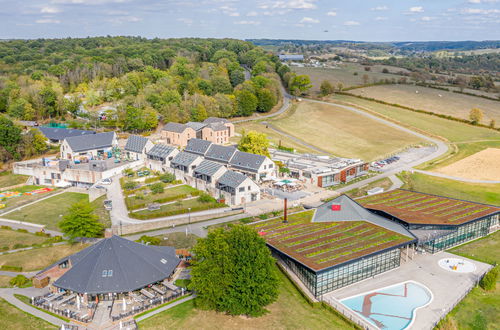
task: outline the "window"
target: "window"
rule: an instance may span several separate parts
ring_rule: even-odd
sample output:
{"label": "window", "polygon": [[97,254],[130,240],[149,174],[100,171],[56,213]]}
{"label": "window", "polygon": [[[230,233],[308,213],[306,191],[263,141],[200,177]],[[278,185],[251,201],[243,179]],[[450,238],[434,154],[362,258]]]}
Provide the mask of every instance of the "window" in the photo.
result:
{"label": "window", "polygon": [[108,270],[108,277],[112,277],[113,275],[113,270]]}
{"label": "window", "polygon": [[107,277],[108,272],[106,271],[108,270],[103,270],[102,273],[102,277]]}
{"label": "window", "polygon": [[244,192],[245,191],[245,187],[240,187],[239,190],[239,192]]}
{"label": "window", "polygon": [[251,189],[251,186],[248,186],[248,191],[252,190]]}
{"label": "window", "polygon": [[269,164],[269,169],[273,168],[273,164]]}
{"label": "window", "polygon": [[167,260],[163,258],[159,261],[161,261],[161,263],[166,264],[167,262]]}

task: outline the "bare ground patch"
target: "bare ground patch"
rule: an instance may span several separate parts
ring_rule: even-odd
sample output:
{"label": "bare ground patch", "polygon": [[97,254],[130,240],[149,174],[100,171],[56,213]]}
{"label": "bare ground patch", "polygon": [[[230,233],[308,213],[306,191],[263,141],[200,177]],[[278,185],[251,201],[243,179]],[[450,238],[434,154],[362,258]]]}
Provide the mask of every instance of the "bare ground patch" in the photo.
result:
{"label": "bare ground patch", "polygon": [[466,178],[466,179],[483,180],[500,180],[500,148],[488,148],[440,169],[436,170],[436,172],[452,176]]}

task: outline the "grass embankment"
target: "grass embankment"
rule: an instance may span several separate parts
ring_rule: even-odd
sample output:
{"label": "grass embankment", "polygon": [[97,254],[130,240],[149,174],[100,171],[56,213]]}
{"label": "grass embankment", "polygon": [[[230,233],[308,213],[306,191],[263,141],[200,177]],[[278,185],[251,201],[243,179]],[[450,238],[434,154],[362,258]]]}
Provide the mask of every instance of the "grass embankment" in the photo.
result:
{"label": "grass embankment", "polygon": [[5,189],[3,188],[25,183],[29,177],[24,175],[13,174],[12,171],[3,171],[5,172],[0,172],[0,190]]}
{"label": "grass embankment", "polygon": [[84,200],[88,200],[88,195],[86,194],[70,192],[66,192],[25,207],[20,210],[10,213],[5,217],[9,219],[24,221],[45,225],[47,229],[59,230],[58,224],[67,213],[68,209],[75,203]]}
{"label": "grass embankment", "polygon": [[424,142],[417,137],[351,111],[331,105],[303,101],[297,106],[278,118],[269,122],[279,129],[309,144],[335,155],[352,158],[359,158],[369,161],[388,155],[413,145]]}
{"label": "grass embankment", "polygon": [[[40,199],[48,197],[53,194],[57,193],[57,189],[54,189],[54,191],[39,194],[31,195],[23,195],[16,197],[7,198],[0,202],[0,204],[5,204],[5,208],[1,209],[1,211],[7,211],[14,208],[36,201]],[[44,187],[33,185],[26,185],[13,189],[9,189],[5,191],[13,191],[23,193],[35,190]]]}
{"label": "grass embankment", "polygon": [[418,173],[410,174],[405,172],[398,177],[406,183],[402,188],[421,192],[445,196],[455,198],[500,206],[500,184],[486,184],[468,183],[441,178]]}
{"label": "grass embankment", "polygon": [[345,102],[390,119],[410,128],[413,128],[436,137],[442,137],[457,147],[451,147],[449,153],[440,158],[421,165],[417,168],[426,169],[431,169],[444,166],[450,164],[489,147],[495,147],[500,148],[500,132],[459,122],[437,117],[429,114],[419,113],[379,103],[350,96],[336,94],[330,98],[334,101]]}
{"label": "grass embankment", "polygon": [[[454,327],[460,329],[498,329],[498,315],[500,315],[500,282],[497,280],[496,290],[490,292],[486,291],[479,287],[474,288],[448,315],[439,328],[440,329],[453,329]],[[488,263],[500,263],[500,254],[497,252],[500,251],[500,232],[497,232],[488,236],[449,250],[449,252],[462,256]]]}
{"label": "grass embankment", "polygon": [[12,278],[11,276],[0,275],[0,288],[6,288],[11,287],[10,283],[9,283]]}
{"label": "grass embankment", "polygon": [[106,228],[112,227],[111,226],[111,220],[109,211],[104,208],[104,202],[107,198],[107,196],[105,195],[98,198],[92,202],[91,203],[95,209],[94,213],[99,216],[99,221],[104,224]]}
{"label": "grass embankment", "polygon": [[186,185],[181,185],[173,187],[170,188],[166,187],[162,193],[154,194],[149,191],[146,195],[142,192],[138,192],[135,196],[126,197],[125,200],[127,207],[131,210],[136,209],[139,207],[145,207],[149,204],[155,202],[162,203],[172,201],[176,201],[174,200],[184,198],[188,195],[195,195],[200,194],[198,190],[190,186]]}
{"label": "grass embankment", "polygon": [[71,245],[62,245],[40,248],[24,251],[0,255],[0,266],[4,265],[21,267],[23,271],[27,272],[32,271],[40,270],[52,264],[66,256],[71,255],[79,251],[88,246],[85,244],[77,244]]}
{"label": "grass embankment", "polygon": [[192,199],[184,200],[178,200],[173,203],[163,205],[157,210],[151,211],[147,210],[143,210],[129,213],[129,216],[133,218],[143,220],[177,215],[197,212],[212,209],[225,207],[226,205],[221,203],[211,202],[200,202],[197,197]]}
{"label": "grass embankment", "polygon": [[43,320],[25,312],[17,308],[6,301],[0,298],[0,311],[2,327],[4,329],[32,329],[36,330],[47,329],[57,329],[59,328]]}
{"label": "grass embankment", "polygon": [[155,236],[162,240],[160,244],[162,246],[171,246],[177,249],[191,249],[196,243],[199,237],[193,234],[188,234],[180,232],[174,232],[176,233],[171,233],[163,235]]}
{"label": "grass embankment", "polygon": [[362,197],[367,195],[367,191],[377,187],[383,188],[385,192],[386,191],[393,185],[392,181],[388,178],[382,178],[384,179],[377,180],[359,188],[354,189],[349,191],[345,194],[349,196],[349,197],[354,198]]}
{"label": "grass embankment", "polygon": [[193,328],[212,329],[353,329],[352,325],[330,311],[317,306],[316,308],[312,307],[284,274],[279,272],[280,283],[278,300],[267,308],[270,312],[262,317],[250,318],[238,316],[231,316],[221,313],[196,309],[193,300],[184,303],[149,318],[139,323],[140,329],[189,329]]}
{"label": "grass embankment", "polygon": [[[48,239],[45,237],[36,235],[31,233],[27,233],[16,231],[17,230],[0,229],[0,249],[9,250],[19,248],[23,246],[28,246],[34,244],[40,244],[46,241]],[[7,249],[4,248],[7,247]]]}

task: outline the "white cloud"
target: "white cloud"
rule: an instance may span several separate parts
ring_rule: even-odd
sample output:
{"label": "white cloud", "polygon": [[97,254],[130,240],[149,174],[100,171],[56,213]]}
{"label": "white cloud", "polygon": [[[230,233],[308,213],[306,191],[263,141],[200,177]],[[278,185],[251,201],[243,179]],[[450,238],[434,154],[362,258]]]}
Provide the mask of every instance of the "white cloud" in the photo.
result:
{"label": "white cloud", "polygon": [[468,14],[481,14],[483,15],[496,14],[500,13],[500,9],[486,9],[470,8],[466,8],[461,12]]}
{"label": "white cloud", "polygon": [[424,21],[430,21],[434,19],[433,17],[428,16],[425,16],[421,17],[421,20]]}
{"label": "white cloud", "polygon": [[284,9],[313,9],[317,8],[316,3],[315,5],[316,0],[288,0],[286,1],[276,1],[269,3],[261,5],[258,7],[265,9],[283,8]]}
{"label": "white cloud", "polygon": [[246,16],[251,17],[258,16],[258,13],[255,11],[250,11],[252,12],[248,12],[246,15]]}
{"label": "white cloud", "polygon": [[385,11],[389,9],[387,6],[383,5],[381,6],[377,6],[370,9],[373,11]]}
{"label": "white cloud", "polygon": [[132,23],[142,21],[142,18],[134,16],[119,16],[112,18],[108,19],[108,21],[114,24]]}
{"label": "white cloud", "polygon": [[417,6],[409,8],[409,11],[413,13],[419,13],[424,12],[424,10],[422,6]]}
{"label": "white cloud", "polygon": [[473,4],[490,3],[495,3],[500,2],[500,0],[469,0],[466,2]]}
{"label": "white cloud", "polygon": [[59,24],[60,22],[60,20],[53,19],[47,18],[42,18],[44,19],[39,19],[35,21],[36,23],[41,24]]}
{"label": "white cloud", "polygon": [[303,17],[300,21],[299,23],[306,24],[316,24],[321,22],[317,19],[316,19],[309,17]]}
{"label": "white cloud", "polygon": [[181,22],[187,25],[191,25],[193,22],[193,20],[188,18],[178,18],[177,21]]}
{"label": "white cloud", "polygon": [[131,1],[132,0],[51,0],[51,3],[58,4],[73,4],[94,5],[99,5],[109,3],[123,3]]}
{"label": "white cloud", "polygon": [[327,16],[337,16],[337,12],[335,11],[329,11],[328,13],[327,11]]}
{"label": "white cloud", "polygon": [[387,20],[387,17],[385,17],[379,16],[374,19],[377,21],[383,21]]}
{"label": "white cloud", "polygon": [[235,12],[227,14],[232,17],[238,17],[241,15],[237,12]]}
{"label": "white cloud", "polygon": [[46,14],[53,14],[61,12],[61,9],[54,7],[46,6],[41,8],[40,12]]}
{"label": "white cloud", "polygon": [[260,25],[260,21],[244,20],[240,20],[242,21],[235,21],[234,24],[245,25]]}
{"label": "white cloud", "polygon": [[347,26],[355,26],[360,25],[360,23],[356,21],[351,20],[349,21],[344,22],[344,25]]}

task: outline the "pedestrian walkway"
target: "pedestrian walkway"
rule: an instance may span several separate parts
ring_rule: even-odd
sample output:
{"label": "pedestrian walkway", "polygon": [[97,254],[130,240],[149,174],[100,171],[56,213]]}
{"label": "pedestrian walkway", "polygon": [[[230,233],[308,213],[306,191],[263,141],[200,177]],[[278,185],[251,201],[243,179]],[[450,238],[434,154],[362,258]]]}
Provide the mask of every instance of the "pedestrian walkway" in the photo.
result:
{"label": "pedestrian walkway", "polygon": [[167,305],[150,312],[142,316],[137,318],[136,321],[139,322],[144,320],[150,317],[169,309],[188,301],[193,299],[197,296],[193,294],[193,295],[183,298]]}

